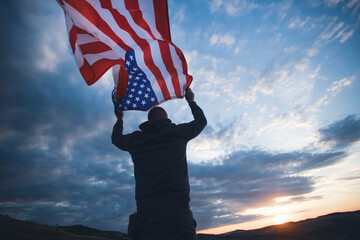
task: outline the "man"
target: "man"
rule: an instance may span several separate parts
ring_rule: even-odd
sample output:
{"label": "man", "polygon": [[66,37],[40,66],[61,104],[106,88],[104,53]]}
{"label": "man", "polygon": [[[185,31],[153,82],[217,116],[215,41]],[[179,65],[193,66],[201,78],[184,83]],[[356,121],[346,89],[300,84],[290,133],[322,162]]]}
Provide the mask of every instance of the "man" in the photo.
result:
{"label": "man", "polygon": [[130,215],[128,233],[135,240],[192,240],[196,239],[196,224],[189,206],[190,198],[190,190],[187,165],[186,152],[186,146],[188,142],[195,137],[203,130],[207,123],[207,121],[201,108],[194,102],[194,94],[189,87],[185,93],[185,97],[191,109],[194,118],[191,122],[177,125],[172,123],[164,109],[160,107],[156,107],[150,110],[148,114],[148,120],[139,126],[140,131],[136,131],[130,134],[123,134],[123,113],[115,108],[115,113],[117,121],[113,128],[112,139],[113,144],[122,150],[129,152],[133,161],[136,186],[135,191],[135,195],[137,207],[137,212]]}

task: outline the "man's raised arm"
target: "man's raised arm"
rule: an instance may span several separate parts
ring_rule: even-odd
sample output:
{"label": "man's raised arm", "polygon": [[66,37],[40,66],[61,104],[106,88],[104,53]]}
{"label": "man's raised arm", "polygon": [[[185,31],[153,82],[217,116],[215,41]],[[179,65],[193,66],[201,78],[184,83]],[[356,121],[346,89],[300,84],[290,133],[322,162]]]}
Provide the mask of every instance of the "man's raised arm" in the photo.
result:
{"label": "man's raised arm", "polygon": [[205,116],[202,110],[196,103],[194,100],[195,96],[191,89],[189,88],[188,87],[185,94],[185,98],[189,105],[191,109],[192,113],[194,117],[194,120],[189,123],[182,124],[178,125],[185,138],[189,140],[196,137],[205,127],[207,123],[206,117]]}
{"label": "man's raised arm", "polygon": [[114,126],[113,129],[111,139],[112,137],[112,143],[120,149],[126,151],[128,151],[127,150],[129,146],[130,135],[123,135],[123,119],[124,115],[122,111],[118,108],[118,104],[114,101],[114,97],[113,99],[114,107],[114,111],[116,118],[117,116],[117,121]]}

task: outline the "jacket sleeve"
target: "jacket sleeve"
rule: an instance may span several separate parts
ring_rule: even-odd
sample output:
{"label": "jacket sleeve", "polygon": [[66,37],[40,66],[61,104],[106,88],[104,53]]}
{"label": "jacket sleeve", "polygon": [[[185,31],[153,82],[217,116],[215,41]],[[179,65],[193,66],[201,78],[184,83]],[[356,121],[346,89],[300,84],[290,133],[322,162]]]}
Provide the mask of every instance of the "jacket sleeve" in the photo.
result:
{"label": "jacket sleeve", "polygon": [[190,108],[194,117],[194,120],[188,123],[180,124],[178,126],[179,130],[188,141],[196,137],[205,127],[207,123],[206,117],[205,116],[201,108],[194,101],[189,103]]}
{"label": "jacket sleeve", "polygon": [[113,128],[112,134],[111,139],[112,137],[112,143],[120,149],[126,151],[128,151],[130,144],[131,134],[129,134],[123,135],[123,121],[120,119],[118,119]]}

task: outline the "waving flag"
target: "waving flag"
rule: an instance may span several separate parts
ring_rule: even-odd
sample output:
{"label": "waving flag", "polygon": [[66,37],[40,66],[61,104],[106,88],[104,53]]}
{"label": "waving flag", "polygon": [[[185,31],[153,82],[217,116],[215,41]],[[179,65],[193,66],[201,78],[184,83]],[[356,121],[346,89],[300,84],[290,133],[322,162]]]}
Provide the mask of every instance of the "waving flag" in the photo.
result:
{"label": "waving flag", "polygon": [[174,45],[171,40],[167,4],[167,0],[58,0],[65,13],[66,23],[71,47],[81,74],[88,85],[92,85],[108,70],[112,67],[115,85],[113,95],[117,98],[120,109],[125,110],[146,110],[153,106],[170,99],[183,97],[186,88],[191,84],[192,78],[187,72],[187,64],[181,50]]}

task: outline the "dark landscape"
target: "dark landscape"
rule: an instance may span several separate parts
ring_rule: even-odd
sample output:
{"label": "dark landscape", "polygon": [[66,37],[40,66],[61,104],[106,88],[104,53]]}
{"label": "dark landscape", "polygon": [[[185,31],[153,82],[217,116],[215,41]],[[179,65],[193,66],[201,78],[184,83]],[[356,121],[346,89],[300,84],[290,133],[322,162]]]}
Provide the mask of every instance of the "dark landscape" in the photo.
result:
{"label": "dark landscape", "polygon": [[[360,239],[360,211],[354,211],[355,212],[334,213],[312,219],[302,220],[304,221],[286,223],[253,230],[239,230],[219,235],[201,234],[197,235],[199,240],[274,240],[350,240],[356,240]],[[36,223],[30,221],[26,221],[14,219],[8,216],[0,215],[0,239],[5,240],[98,240],[132,240],[124,233],[113,231],[104,231],[95,229],[80,225],[70,226],[49,226]]]}

